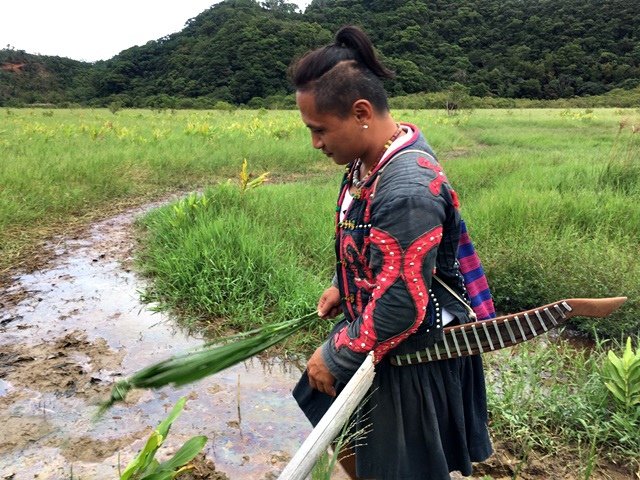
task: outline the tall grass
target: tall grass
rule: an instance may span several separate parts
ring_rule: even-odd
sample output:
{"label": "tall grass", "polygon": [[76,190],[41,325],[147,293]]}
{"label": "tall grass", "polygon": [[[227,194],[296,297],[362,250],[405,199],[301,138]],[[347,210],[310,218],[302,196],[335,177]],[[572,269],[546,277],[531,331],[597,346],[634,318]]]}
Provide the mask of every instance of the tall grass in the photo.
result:
{"label": "tall grass", "polygon": [[[395,112],[395,116],[426,126],[427,136],[441,156],[453,186],[460,192],[464,214],[486,267],[496,302],[502,312],[516,311],[547,303],[562,297],[594,297],[627,295],[631,300],[609,319],[578,319],[573,323],[584,331],[619,338],[627,334],[637,335],[640,309],[640,265],[637,261],[637,240],[640,230],[639,190],[629,181],[621,191],[618,181],[602,184],[613,166],[632,175],[638,163],[637,135],[631,129],[640,119],[625,119],[626,112],[601,111],[577,115],[560,112],[528,110],[524,112],[478,112],[462,115],[458,123],[436,112]],[[243,198],[229,187],[208,192],[221,206],[208,208],[207,217],[201,217],[176,237],[179,247],[172,247],[174,240],[161,242],[155,257],[201,270],[211,259],[213,246],[205,245],[208,238],[224,237],[226,230],[235,236],[216,243],[218,257],[224,251],[246,251],[251,264],[233,270],[222,270],[191,271],[177,279],[177,266],[169,264],[173,286],[165,289],[164,299],[179,294],[185,301],[192,297],[205,318],[237,316],[240,307],[228,306],[246,298],[274,296],[272,285],[264,285],[262,269],[270,276],[293,265],[313,277],[317,290],[327,278],[329,265],[333,257],[331,215],[339,169],[334,174],[310,184],[267,186]],[[270,252],[299,251],[300,245],[314,246],[294,259],[280,253],[273,264],[262,261],[266,254],[254,245],[256,240]],[[287,281],[304,282],[300,273],[290,274],[276,289],[285,293]],[[205,288],[228,289],[228,293],[199,294]],[[275,301],[267,301],[269,312],[284,312]],[[244,306],[248,313],[255,315],[255,308]],[[167,282],[160,274],[155,284]],[[192,254],[197,261],[187,261]],[[201,310],[210,304],[211,311]]]}
{"label": "tall grass", "polygon": [[[155,280],[144,295],[146,300],[156,302],[160,308],[167,307],[180,311],[184,318],[204,320],[208,329],[218,334],[231,330],[243,330],[276,321],[298,317],[315,309],[317,298],[332,276],[332,232],[333,191],[324,186],[306,182],[299,184],[264,187],[243,193],[234,185],[221,185],[150,213],[140,222],[148,232],[140,258],[141,270]],[[329,326],[320,324],[319,328],[324,332]]]}
{"label": "tall grass", "polygon": [[[161,308],[171,308],[217,334],[231,330],[249,330],[266,323],[301,316],[312,308],[330,278],[334,263],[332,218],[340,170],[309,147],[308,135],[295,112],[168,112],[84,110],[45,112],[37,110],[0,110],[0,272],[17,261],[42,233],[41,228],[64,224],[110,209],[114,203],[134,203],[169,190],[214,186],[149,214],[141,222],[143,241],[139,256],[139,267],[153,279],[144,296]],[[478,110],[451,117],[436,111],[396,111],[394,117],[420,125],[439,156],[462,201],[462,210],[488,274],[499,311],[516,311],[565,297],[628,295],[629,302],[609,319],[575,322],[581,329],[618,339],[627,333],[637,338],[640,320],[640,264],[637,260],[640,229],[640,116],[633,110],[530,110]],[[514,450],[524,453],[532,449],[550,452],[562,445],[580,448],[587,478],[596,457],[631,463],[638,458],[638,425],[617,416],[599,371],[606,345],[600,345],[590,356],[563,344],[537,342],[487,356],[492,429],[498,437],[512,439]],[[268,185],[245,193],[223,181],[236,176],[245,157],[252,172],[270,171],[275,180],[313,176],[297,183]],[[288,345],[295,350],[311,348],[326,334],[329,322],[318,322],[317,328]]]}

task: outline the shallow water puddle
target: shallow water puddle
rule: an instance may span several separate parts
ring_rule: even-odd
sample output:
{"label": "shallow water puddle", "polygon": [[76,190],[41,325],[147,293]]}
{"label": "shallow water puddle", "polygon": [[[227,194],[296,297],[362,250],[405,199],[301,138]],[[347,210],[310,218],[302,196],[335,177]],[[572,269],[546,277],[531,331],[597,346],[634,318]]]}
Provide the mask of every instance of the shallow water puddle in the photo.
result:
{"label": "shallow water puddle", "polygon": [[297,367],[274,358],[266,363],[258,360],[234,367],[191,386],[155,391],[132,391],[127,404],[114,406],[99,423],[92,423],[96,402],[107,397],[112,382],[158,360],[201,344],[201,340],[187,336],[166,316],[151,312],[139,302],[140,279],[126,268],[134,242],[131,236],[132,222],[141,209],[95,224],[83,238],[64,240],[52,246],[56,257],[51,267],[15,279],[15,283],[2,293],[5,298],[18,298],[17,303],[3,301],[0,316],[0,479],[117,478],[118,453],[123,467],[143,445],[149,433],[165,416],[180,396],[188,395],[190,399],[182,415],[175,423],[163,448],[167,456],[192,435],[202,434],[209,437],[205,450],[206,456],[215,463],[216,469],[234,479],[274,479],[310,431],[310,427],[289,393],[301,373]]}

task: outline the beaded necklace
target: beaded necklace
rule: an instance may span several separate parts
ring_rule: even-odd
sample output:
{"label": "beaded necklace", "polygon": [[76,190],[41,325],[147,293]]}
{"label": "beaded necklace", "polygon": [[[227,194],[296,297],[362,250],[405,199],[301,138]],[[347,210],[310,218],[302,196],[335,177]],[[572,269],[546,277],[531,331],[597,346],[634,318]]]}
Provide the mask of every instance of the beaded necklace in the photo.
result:
{"label": "beaded necklace", "polygon": [[377,160],[362,179],[360,179],[360,169],[362,165],[362,161],[361,158],[357,158],[351,173],[351,185],[357,189],[360,190],[367,180],[372,172],[381,160],[385,153],[399,136],[403,133],[403,129],[398,124],[395,132],[385,143],[378,156]]}

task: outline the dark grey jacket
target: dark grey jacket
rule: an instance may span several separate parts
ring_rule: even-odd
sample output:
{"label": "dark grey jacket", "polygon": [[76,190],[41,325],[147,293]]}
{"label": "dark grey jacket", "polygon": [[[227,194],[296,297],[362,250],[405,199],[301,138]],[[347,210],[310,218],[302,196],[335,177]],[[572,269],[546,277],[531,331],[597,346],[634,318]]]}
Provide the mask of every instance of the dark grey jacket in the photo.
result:
{"label": "dark grey jacket", "polygon": [[[457,198],[428,144],[415,126],[406,125],[414,131],[412,137],[377,166],[369,177],[358,198],[354,198],[344,220],[340,222],[338,212],[336,222],[337,283],[342,296],[342,305],[346,320],[335,327],[333,333],[323,346],[323,357],[330,371],[339,381],[346,383],[360,365],[368,352],[373,350],[377,363],[388,354],[411,353],[434,343],[442,337],[441,308],[446,308],[461,323],[469,321],[464,305],[431,278],[434,271],[462,298],[467,299],[456,256],[460,234],[460,218]],[[338,211],[349,185],[350,172],[346,172],[338,202]]]}

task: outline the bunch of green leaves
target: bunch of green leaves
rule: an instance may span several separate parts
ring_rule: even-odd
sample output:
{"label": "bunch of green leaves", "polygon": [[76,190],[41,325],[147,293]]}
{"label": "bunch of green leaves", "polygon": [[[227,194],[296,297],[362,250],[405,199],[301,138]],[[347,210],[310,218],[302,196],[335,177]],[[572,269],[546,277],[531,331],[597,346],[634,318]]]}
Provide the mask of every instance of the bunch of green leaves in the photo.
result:
{"label": "bunch of green leaves", "polygon": [[98,413],[98,417],[117,402],[124,401],[128,392],[135,388],[158,388],[168,385],[180,386],[197,381],[244,361],[274,345],[280,342],[317,319],[316,311],[306,316],[269,325],[247,332],[227,337],[217,341],[216,345],[209,343],[200,349],[172,357],[147,367],[134,374],[127,379],[117,382],[113,388],[109,399],[100,406]]}
{"label": "bunch of green leaves", "polygon": [[640,417],[640,348],[633,352],[631,338],[627,338],[626,347],[621,358],[616,355],[617,354],[610,349],[603,364],[602,371],[606,386],[620,407],[627,413],[633,413],[635,409]]}
{"label": "bunch of green leaves", "polygon": [[610,349],[603,361],[601,373],[604,384],[613,398],[616,408],[609,415],[607,423],[607,435],[614,437],[616,441],[615,450],[624,456],[634,458],[635,469],[640,473],[640,442],[637,431],[640,427],[640,348],[633,353],[631,338],[628,338],[622,357],[619,357]]}
{"label": "bunch of green leaves", "polygon": [[242,165],[241,171],[239,175],[240,181],[240,189],[242,193],[247,191],[258,187],[268,180],[269,172],[265,172],[258,176],[257,178],[251,179],[251,175],[248,171],[248,166],[246,158],[245,158]]}
{"label": "bunch of green leaves", "polygon": [[602,366],[602,373],[605,380],[605,384],[615,399],[618,406],[627,414],[631,414],[640,419],[640,348],[634,352],[631,346],[631,338],[627,338],[627,344],[621,359],[617,356],[613,350],[610,350]]}
{"label": "bunch of green leaves", "polygon": [[206,209],[208,205],[209,201],[208,197],[204,194],[191,193],[185,197],[179,200],[173,205],[174,219],[173,217],[170,223],[175,229],[180,228],[189,222],[193,221],[196,212],[200,209]]}
{"label": "bunch of green leaves", "polygon": [[167,437],[170,427],[183,410],[187,398],[182,397],[176,404],[166,419],[162,421],[149,437],[144,447],[120,475],[120,480],[171,480],[191,468],[188,464],[203,448],[207,440],[207,436],[195,436],[190,439],[167,461],[160,463],[155,458],[156,453]]}

